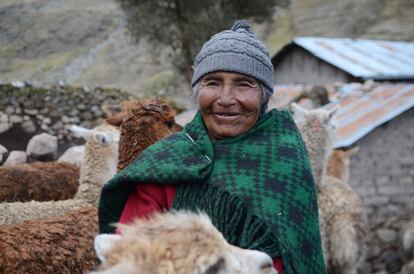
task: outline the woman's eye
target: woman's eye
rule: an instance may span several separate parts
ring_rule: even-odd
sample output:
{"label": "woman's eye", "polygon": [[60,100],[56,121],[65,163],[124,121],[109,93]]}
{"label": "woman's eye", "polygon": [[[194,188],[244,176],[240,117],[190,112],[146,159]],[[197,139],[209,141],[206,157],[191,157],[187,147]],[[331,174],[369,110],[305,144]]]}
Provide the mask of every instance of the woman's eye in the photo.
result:
{"label": "woman's eye", "polygon": [[206,86],[218,86],[218,83],[215,81],[210,81],[206,83]]}
{"label": "woman's eye", "polygon": [[239,85],[241,87],[252,87],[252,85],[248,82],[240,82]]}

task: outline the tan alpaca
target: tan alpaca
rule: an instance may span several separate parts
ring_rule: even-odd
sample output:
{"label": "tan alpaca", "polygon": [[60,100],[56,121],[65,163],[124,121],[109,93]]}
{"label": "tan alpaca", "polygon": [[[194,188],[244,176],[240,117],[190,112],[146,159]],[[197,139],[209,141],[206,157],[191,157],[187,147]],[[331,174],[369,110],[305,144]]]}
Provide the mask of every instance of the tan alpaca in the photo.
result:
{"label": "tan alpaca", "polygon": [[210,220],[206,215],[180,211],[181,212],[159,213],[155,214],[148,220],[139,219],[132,225],[121,225],[122,235],[101,234],[95,238],[95,248],[98,256],[103,262],[99,270],[92,273],[97,274],[123,273],[128,274],[221,274],[276,274],[270,257],[262,252],[251,250],[246,250],[233,246],[226,242],[223,236],[212,224]]}
{"label": "tan alpaca", "polygon": [[368,228],[367,219],[364,207],[361,200],[351,188],[348,184],[349,172],[349,157],[357,152],[358,148],[345,151],[335,150],[329,159],[327,165],[327,171],[325,176],[323,185],[320,189],[318,196],[318,200],[321,217],[321,223],[322,239],[325,252],[326,263],[329,273],[333,273],[356,274],[358,266],[364,259],[366,248],[366,236]]}
{"label": "tan alpaca", "polygon": [[[349,178],[349,171],[350,157],[354,155],[359,151],[359,147],[354,147],[354,148],[346,150],[338,149],[334,150],[329,157],[327,162],[326,171],[326,175],[332,176],[337,178],[345,182],[348,182]],[[343,168],[346,167],[348,168]]]}

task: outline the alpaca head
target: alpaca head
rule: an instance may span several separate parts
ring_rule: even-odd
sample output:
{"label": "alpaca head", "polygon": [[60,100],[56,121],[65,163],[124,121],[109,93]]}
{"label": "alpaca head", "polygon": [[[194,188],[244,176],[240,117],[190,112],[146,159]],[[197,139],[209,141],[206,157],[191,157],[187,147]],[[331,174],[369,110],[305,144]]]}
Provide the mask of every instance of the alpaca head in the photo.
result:
{"label": "alpaca head", "polygon": [[95,240],[95,249],[102,262],[99,270],[94,274],[124,273],[157,274],[161,273],[168,274],[185,274],[189,273],[198,274],[277,274],[273,268],[271,258],[265,253],[252,250],[246,250],[233,246],[226,242],[222,235],[212,224],[206,215],[180,211],[182,212],[158,213],[146,220],[138,219],[134,224],[121,226],[122,235],[114,235],[102,234],[97,236]]}
{"label": "alpaca head", "polygon": [[[77,136],[86,139],[85,152],[80,173],[80,185],[79,190],[88,189],[91,187],[101,189],[99,188],[116,174],[119,155],[118,151],[119,147],[120,134],[118,128],[108,124],[105,121],[93,129],[87,129],[77,126],[71,126],[70,130]],[[96,204],[99,194],[99,189],[87,199]],[[83,195],[83,191],[78,191],[77,196],[79,198]],[[87,191],[84,193],[92,193],[92,191]]]}
{"label": "alpaca head", "polygon": [[337,149],[333,151],[329,158],[327,162],[327,169],[326,174],[330,176],[336,177],[344,182],[348,182],[349,176],[349,171],[350,157],[355,154],[359,151],[359,147],[353,147],[355,148],[345,150]]}
{"label": "alpaca head", "polygon": [[106,119],[109,123],[113,125],[121,126],[121,131],[118,170],[121,170],[131,162],[146,148],[150,145],[167,136],[182,129],[182,127],[175,123],[175,110],[164,101],[157,99],[143,99],[145,100],[131,101],[126,101],[121,104],[122,112]]}
{"label": "alpaca head", "polygon": [[330,109],[320,108],[319,109],[307,110],[292,102],[291,107],[294,112],[295,120],[299,123],[298,127],[300,131],[307,148],[315,181],[318,187],[321,187],[323,174],[324,174],[325,163],[332,150],[336,133],[335,132],[337,123],[335,115],[339,108],[339,104]]}

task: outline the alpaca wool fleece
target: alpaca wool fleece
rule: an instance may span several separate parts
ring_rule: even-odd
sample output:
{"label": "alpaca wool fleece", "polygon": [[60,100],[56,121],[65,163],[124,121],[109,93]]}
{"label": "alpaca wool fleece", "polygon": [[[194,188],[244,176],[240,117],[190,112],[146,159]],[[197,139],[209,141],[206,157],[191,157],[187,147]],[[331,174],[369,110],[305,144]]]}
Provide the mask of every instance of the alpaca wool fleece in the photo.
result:
{"label": "alpaca wool fleece", "polygon": [[94,251],[93,244],[94,238],[98,231],[97,220],[97,210],[94,208],[84,208],[70,212],[64,215],[47,219],[27,221],[17,224],[0,226],[0,273],[64,273],[71,274],[82,273],[94,269],[97,265],[98,261]]}
{"label": "alpaca wool fleece", "polygon": [[37,162],[35,163],[4,166],[0,167],[0,202],[13,202],[17,201],[24,202],[34,200],[38,201],[63,200],[73,198],[79,186],[80,169],[76,166],[68,163],[48,162]]}

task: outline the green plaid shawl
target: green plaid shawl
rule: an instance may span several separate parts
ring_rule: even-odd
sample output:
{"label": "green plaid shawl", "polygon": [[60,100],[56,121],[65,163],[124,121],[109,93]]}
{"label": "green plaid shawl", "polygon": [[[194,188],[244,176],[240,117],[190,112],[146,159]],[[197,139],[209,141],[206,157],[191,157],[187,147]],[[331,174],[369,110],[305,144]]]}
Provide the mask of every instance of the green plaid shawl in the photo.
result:
{"label": "green plaid shawl", "polygon": [[245,248],[256,249],[266,252],[272,257],[281,256],[284,264],[284,273],[325,273],[319,229],[317,201],[315,188],[306,149],[294,122],[288,112],[272,110],[261,118],[252,129],[245,133],[233,138],[212,142],[208,135],[200,113],[181,131],[151,146],[144,151],[126,168],[119,173],[103,187],[99,207],[99,224],[101,233],[113,233],[115,228],[109,225],[118,221],[128,196],[138,183],[177,184],[177,191],[172,208],[206,211],[213,223],[230,243]]}

